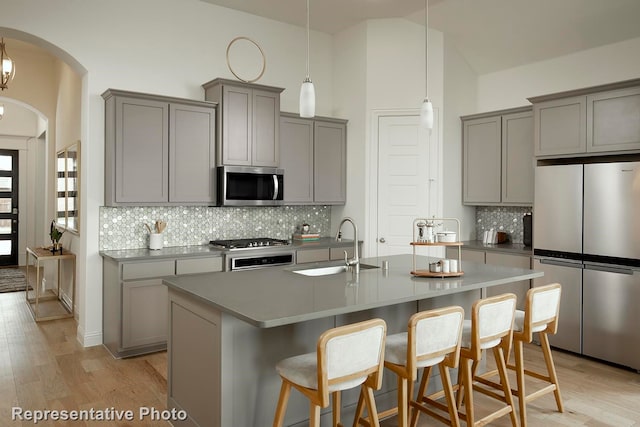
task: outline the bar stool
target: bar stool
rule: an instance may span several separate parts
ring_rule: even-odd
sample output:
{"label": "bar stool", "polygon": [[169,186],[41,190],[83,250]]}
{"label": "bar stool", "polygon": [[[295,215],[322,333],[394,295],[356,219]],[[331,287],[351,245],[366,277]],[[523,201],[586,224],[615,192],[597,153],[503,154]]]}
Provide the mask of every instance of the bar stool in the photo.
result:
{"label": "bar stool", "polygon": [[[518,395],[521,427],[526,427],[527,423],[526,416],[526,403],[536,399],[547,393],[554,392],[556,404],[559,412],[564,412],[558,381],[547,334],[556,334],[560,302],[561,286],[558,282],[548,285],[531,288],[527,293],[524,311],[516,310],[513,337],[514,343],[515,365],[509,365],[508,368],[516,370],[518,390],[512,390],[513,394]],[[539,333],[540,345],[547,369],[546,374],[524,369],[523,348],[523,343],[531,343],[533,339],[533,333]],[[533,393],[527,395],[525,391],[525,374],[548,383],[545,387]]]}
{"label": "bar stool", "polygon": [[[518,426],[517,417],[507,373],[505,354],[509,354],[511,344],[516,302],[516,295],[509,293],[475,301],[472,307],[471,321],[466,320],[463,327],[462,342],[460,352],[460,366],[458,382],[458,392],[456,402],[459,410],[461,406],[464,392],[464,399],[465,413],[459,412],[460,417],[465,419],[467,426],[483,426],[500,417],[509,413],[513,427]],[[501,408],[479,420],[475,420],[473,397],[474,390],[506,404]],[[500,379],[500,384],[476,374],[476,369],[482,357],[482,351],[492,349]]]}
{"label": "bar stool", "polygon": [[[369,413],[377,414],[372,390],[381,388],[382,381],[386,327],[386,323],[380,318],[329,329],[320,336],[317,342],[317,351],[284,359],[277,364],[276,368],[282,379],[282,384],[273,424],[274,427],[282,426],[292,385],[310,400],[310,427],[320,427],[320,409],[329,406],[329,393],[333,399],[333,427],[340,425],[340,391],[361,386],[361,392],[365,397]],[[374,426],[379,426],[377,416],[374,421]]]}
{"label": "bar stool", "polygon": [[[456,427],[460,425],[449,370],[458,366],[460,345],[464,315],[463,307],[453,306],[444,308],[416,313],[409,319],[407,332],[387,336],[384,366],[396,374],[398,381],[398,406],[379,414],[379,419],[398,413],[398,427],[408,426],[408,413],[410,407],[414,408],[411,425],[416,426],[420,410],[445,423]],[[425,396],[432,367],[438,365],[443,385],[443,392],[447,402],[446,405],[436,401],[433,395]],[[417,370],[424,368],[417,400],[413,400],[413,384],[417,377]],[[357,424],[369,425],[368,420],[362,418],[363,403],[361,395],[356,411]],[[448,419],[426,405],[430,405],[449,414]]]}

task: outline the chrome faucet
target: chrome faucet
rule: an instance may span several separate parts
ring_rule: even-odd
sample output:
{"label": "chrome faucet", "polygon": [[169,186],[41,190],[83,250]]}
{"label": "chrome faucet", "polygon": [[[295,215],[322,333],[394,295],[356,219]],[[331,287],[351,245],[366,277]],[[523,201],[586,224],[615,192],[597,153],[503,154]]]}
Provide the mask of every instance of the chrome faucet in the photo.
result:
{"label": "chrome faucet", "polygon": [[349,217],[345,217],[340,223],[337,230],[336,237],[336,241],[339,241],[341,238],[341,228],[345,222],[350,222],[353,228],[354,234],[354,256],[352,259],[348,259],[348,255],[345,249],[344,254],[345,262],[346,266],[350,268],[357,273],[359,273],[360,267],[359,253],[358,246],[358,231],[357,226],[353,220],[353,219]]}

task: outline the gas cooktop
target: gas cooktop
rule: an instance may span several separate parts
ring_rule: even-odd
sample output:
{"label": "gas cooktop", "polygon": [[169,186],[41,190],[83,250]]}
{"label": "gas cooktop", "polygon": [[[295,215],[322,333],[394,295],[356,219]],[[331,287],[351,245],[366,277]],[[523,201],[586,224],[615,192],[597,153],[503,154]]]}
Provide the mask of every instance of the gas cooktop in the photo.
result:
{"label": "gas cooktop", "polygon": [[248,239],[240,239],[218,240],[211,240],[209,244],[222,249],[242,249],[266,247],[279,246],[284,246],[289,245],[289,240],[284,240],[268,238],[250,238]]}

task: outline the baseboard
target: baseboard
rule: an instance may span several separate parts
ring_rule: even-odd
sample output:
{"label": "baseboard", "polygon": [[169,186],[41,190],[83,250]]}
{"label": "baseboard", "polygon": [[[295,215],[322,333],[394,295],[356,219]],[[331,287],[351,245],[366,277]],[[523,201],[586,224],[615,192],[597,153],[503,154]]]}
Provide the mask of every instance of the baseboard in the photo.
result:
{"label": "baseboard", "polygon": [[85,333],[82,327],[78,324],[77,333],[77,339],[83,347],[91,347],[101,345],[103,340],[101,332]]}

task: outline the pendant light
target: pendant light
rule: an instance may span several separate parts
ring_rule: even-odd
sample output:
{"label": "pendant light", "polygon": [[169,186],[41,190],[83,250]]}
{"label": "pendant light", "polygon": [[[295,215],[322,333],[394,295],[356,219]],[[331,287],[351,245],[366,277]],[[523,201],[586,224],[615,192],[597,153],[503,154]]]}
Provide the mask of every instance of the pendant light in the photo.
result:
{"label": "pendant light", "polygon": [[306,77],[301,86],[299,102],[299,113],[301,117],[310,118],[315,117],[315,91],[314,86],[309,76],[309,0],[306,1],[307,12],[307,20],[306,24],[307,40],[306,72]]}
{"label": "pendant light", "polygon": [[420,122],[422,126],[428,129],[432,129],[434,122],[433,106],[431,102],[428,98],[428,0],[425,0],[425,97],[421,107],[420,114]]}
{"label": "pendant light", "polygon": [[15,74],[15,64],[13,60],[7,55],[4,41],[3,37],[0,41],[0,89],[3,90],[8,88],[7,83],[12,80]]}
{"label": "pendant light", "polygon": [[2,104],[0,104],[0,119],[2,119],[4,114],[4,105]]}

